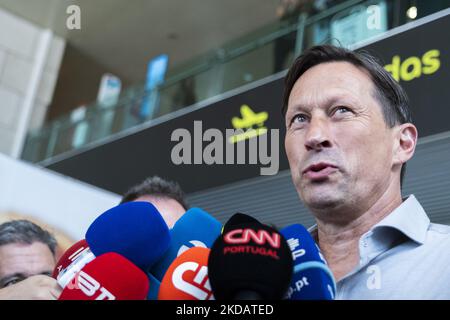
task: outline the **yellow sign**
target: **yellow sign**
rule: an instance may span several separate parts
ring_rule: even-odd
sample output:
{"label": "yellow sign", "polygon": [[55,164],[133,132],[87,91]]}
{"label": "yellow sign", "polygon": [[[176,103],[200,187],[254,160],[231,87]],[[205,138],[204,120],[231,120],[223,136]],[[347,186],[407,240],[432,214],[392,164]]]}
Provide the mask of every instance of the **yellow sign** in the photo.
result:
{"label": "yellow sign", "polygon": [[[236,143],[243,140],[252,138],[257,136],[262,135],[267,133],[267,129],[264,125],[264,123],[268,118],[268,112],[262,112],[256,113],[247,105],[245,104],[240,107],[241,118],[237,117],[234,117],[231,119],[232,125],[235,129],[247,129],[245,132],[234,135],[229,138],[230,143]],[[256,128],[253,127],[256,126]]]}
{"label": "yellow sign", "polygon": [[428,51],[421,57],[412,56],[402,61],[400,55],[395,55],[392,59],[392,63],[387,65],[384,67],[387,71],[391,73],[394,79],[398,82],[401,80],[406,81],[410,81],[416,78],[419,78],[422,74],[429,75],[435,73],[439,69],[441,65],[440,58],[440,51],[436,49]]}

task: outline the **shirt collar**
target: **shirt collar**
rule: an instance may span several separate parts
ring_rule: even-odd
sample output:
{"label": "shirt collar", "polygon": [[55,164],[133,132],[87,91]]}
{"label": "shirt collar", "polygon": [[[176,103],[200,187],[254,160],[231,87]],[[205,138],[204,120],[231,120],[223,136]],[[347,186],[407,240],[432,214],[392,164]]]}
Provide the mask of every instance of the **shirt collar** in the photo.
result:
{"label": "shirt collar", "polygon": [[372,228],[372,230],[385,227],[386,228],[392,228],[399,231],[412,240],[419,244],[423,244],[425,242],[428,228],[430,223],[430,220],[422,207],[414,195],[410,195],[405,201],[390,214]]}
{"label": "shirt collar", "polygon": [[[430,220],[422,207],[414,195],[410,195],[406,200],[404,200],[400,206],[373,227],[372,227],[370,232],[376,229],[391,228],[399,231],[412,240],[420,244],[425,242],[427,232],[430,222]],[[316,224],[308,229],[316,243],[318,239],[317,234],[318,232]]]}

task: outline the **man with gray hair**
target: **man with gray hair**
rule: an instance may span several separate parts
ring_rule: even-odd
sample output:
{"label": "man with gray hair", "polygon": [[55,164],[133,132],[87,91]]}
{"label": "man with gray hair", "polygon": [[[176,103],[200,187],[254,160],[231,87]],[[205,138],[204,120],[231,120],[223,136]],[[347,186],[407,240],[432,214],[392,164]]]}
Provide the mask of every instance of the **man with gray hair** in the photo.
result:
{"label": "man with gray hair", "polygon": [[54,300],[59,297],[61,290],[55,279],[51,278],[52,271],[55,265],[55,252],[57,244],[55,239],[51,234],[32,222],[25,220],[14,220],[0,225],[0,300]]}

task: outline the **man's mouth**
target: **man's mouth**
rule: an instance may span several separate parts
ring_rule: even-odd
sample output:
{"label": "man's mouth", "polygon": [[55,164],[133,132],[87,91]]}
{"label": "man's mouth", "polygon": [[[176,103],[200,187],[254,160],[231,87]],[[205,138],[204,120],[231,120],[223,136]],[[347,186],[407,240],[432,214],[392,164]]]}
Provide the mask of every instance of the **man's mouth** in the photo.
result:
{"label": "man's mouth", "polygon": [[313,181],[316,180],[321,180],[325,179],[334,172],[335,172],[339,169],[335,165],[323,162],[313,164],[307,167],[302,173],[304,177]]}

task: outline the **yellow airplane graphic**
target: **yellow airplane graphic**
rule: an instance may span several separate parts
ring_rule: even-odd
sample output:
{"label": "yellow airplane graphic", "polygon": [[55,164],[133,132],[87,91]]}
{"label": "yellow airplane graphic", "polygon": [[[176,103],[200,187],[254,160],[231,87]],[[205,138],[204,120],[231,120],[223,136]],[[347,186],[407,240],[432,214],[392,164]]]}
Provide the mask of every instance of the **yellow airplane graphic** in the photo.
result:
{"label": "yellow airplane graphic", "polygon": [[[241,106],[240,111],[242,118],[237,117],[233,117],[231,121],[234,128],[237,129],[248,129],[246,132],[232,136],[228,139],[232,143],[236,143],[243,140],[252,138],[267,133],[267,128],[263,126],[265,121],[268,119],[268,112],[262,112],[256,113],[247,105],[245,104]],[[252,127],[256,124],[259,128],[255,129]]]}
{"label": "yellow airplane graphic", "polygon": [[262,126],[264,122],[268,119],[268,113],[266,112],[262,112],[256,113],[247,105],[245,104],[241,106],[240,111],[242,118],[237,117],[233,117],[231,121],[234,128],[237,129],[250,128],[254,125],[257,125]]}

